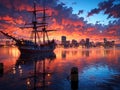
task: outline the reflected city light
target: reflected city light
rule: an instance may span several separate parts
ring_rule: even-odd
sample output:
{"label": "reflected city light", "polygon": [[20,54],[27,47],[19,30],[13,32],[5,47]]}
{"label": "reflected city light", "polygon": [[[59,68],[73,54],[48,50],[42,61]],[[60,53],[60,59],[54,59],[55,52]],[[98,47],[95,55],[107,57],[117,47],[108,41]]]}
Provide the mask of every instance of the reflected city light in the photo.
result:
{"label": "reflected city light", "polygon": [[21,69],[21,65],[19,65],[18,68]]}
{"label": "reflected city light", "polygon": [[52,74],[47,74],[48,77],[52,76],[50,75]]}
{"label": "reflected city light", "polygon": [[11,69],[13,70],[13,74],[16,74],[16,68],[14,67]]}
{"label": "reflected city light", "polygon": [[36,86],[38,87],[42,87],[43,86],[42,82],[38,82]]}
{"label": "reflected city light", "polygon": [[27,86],[31,86],[31,80],[28,78],[26,81]]}
{"label": "reflected city light", "polygon": [[51,83],[52,82],[47,82],[47,85],[50,85]]}
{"label": "reflected city light", "polygon": [[10,49],[9,53],[12,55],[14,56],[12,57],[18,57],[20,54],[19,50],[13,47],[14,48]]}
{"label": "reflected city light", "polygon": [[19,71],[20,75],[22,75],[23,71],[21,68]]}

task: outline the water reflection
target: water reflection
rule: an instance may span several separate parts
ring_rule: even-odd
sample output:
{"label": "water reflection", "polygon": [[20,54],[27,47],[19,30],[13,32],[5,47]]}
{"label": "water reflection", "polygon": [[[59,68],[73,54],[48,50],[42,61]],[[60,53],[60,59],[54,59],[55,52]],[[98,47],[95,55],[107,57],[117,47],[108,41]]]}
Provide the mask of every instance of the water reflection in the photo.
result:
{"label": "water reflection", "polygon": [[[50,85],[51,82],[48,80],[50,76],[51,78],[51,73],[47,70],[49,70],[49,66],[46,66],[46,62],[47,60],[50,64],[56,57],[56,56],[54,52],[46,52],[48,53],[34,54],[21,54],[19,58],[16,62],[15,68],[17,68],[18,67],[20,75],[21,74],[22,74],[24,75],[23,76],[26,80],[26,84],[28,89],[32,89],[36,90],[38,88],[45,88],[46,85]],[[26,69],[30,68],[32,69],[29,69],[29,72],[25,74],[23,74],[23,71],[23,70],[28,71],[24,69],[28,68]],[[22,69],[23,64],[26,68],[23,67]],[[15,72],[14,70],[16,69],[13,69],[13,72]],[[46,79],[47,78],[47,81]]]}
{"label": "water reflection", "polygon": [[61,55],[63,60],[64,59],[66,58],[66,51],[62,51]]}
{"label": "water reflection", "polygon": [[82,56],[85,57],[83,56],[89,57],[90,51],[88,50],[84,51],[82,51]]}
{"label": "water reflection", "polygon": [[[56,67],[58,67],[59,68],[54,70],[58,71],[57,73],[62,76],[64,72],[64,76],[67,76],[69,72],[72,67],[73,66],[77,66],[79,69],[79,90],[87,89],[89,88],[91,90],[101,90],[101,87],[97,87],[100,86],[105,82],[109,82],[108,78],[109,79],[112,78],[116,75],[118,78],[120,75],[120,65],[119,67],[120,61],[120,50],[118,49],[104,49],[101,48],[97,49],[78,49],[80,50],[72,49],[64,49],[66,50],[61,49],[61,52],[64,52],[65,56],[66,56],[65,60],[65,62],[63,57],[60,57],[60,56],[57,50],[57,58],[55,62],[54,60],[53,69]],[[67,87],[67,82],[65,82],[64,85],[65,86]],[[104,86],[103,88],[102,86],[102,90],[104,90]],[[61,56],[62,56],[63,53],[61,53]],[[61,70],[58,69],[61,68]],[[120,79],[118,80],[119,82],[120,80]],[[116,79],[115,81],[117,82]],[[92,82],[94,83],[91,83]],[[118,87],[119,89],[119,86]],[[105,89],[106,90],[106,87]]]}
{"label": "water reflection", "polygon": [[114,69],[110,69],[109,66],[105,65],[105,66],[98,65],[100,66],[91,66],[87,68],[83,68],[85,69],[82,71],[83,72],[79,74],[80,80],[82,82],[81,86],[82,85],[84,81],[85,83],[87,79],[88,82],[83,84],[87,85],[93,85],[98,83],[99,84],[105,81],[105,79],[107,79],[111,78],[112,75],[118,74],[118,72]]}
{"label": "water reflection", "polygon": [[0,62],[3,63],[4,67],[4,72],[10,71],[9,70],[9,68],[13,66],[16,62],[16,61],[20,55],[20,54],[19,50],[15,47],[3,47],[5,48],[0,48]]}
{"label": "water reflection", "polygon": [[47,53],[33,54],[21,54],[16,62],[17,67],[19,64],[24,64],[33,63],[34,61],[45,60],[47,59],[50,60],[50,61],[55,59],[56,57],[55,53],[53,52],[47,52]]}
{"label": "water reflection", "polygon": [[[54,52],[47,54],[48,53],[37,54],[33,54],[29,55],[25,54],[21,54],[15,61],[15,63],[10,67],[13,67],[9,69],[12,70],[6,74],[3,78],[0,78],[0,90],[7,90],[12,87],[12,90],[37,90],[41,89],[42,90],[71,90],[71,84],[70,86],[71,81],[67,78],[70,74],[71,68],[74,67],[78,67],[79,79],[79,83],[78,90],[104,90],[115,89],[119,90],[120,88],[120,84],[119,86],[120,80],[120,49],[105,49],[101,48],[87,49],[67,49],[57,48]],[[9,62],[6,63],[9,63],[10,57],[6,58],[1,55],[0,58],[2,57],[5,59],[2,59],[3,64],[5,60]],[[6,83],[6,87],[1,86]],[[16,56],[11,54],[12,58]],[[7,54],[3,55],[6,56],[6,55]],[[15,87],[12,86],[16,85],[15,86]],[[9,83],[12,82],[14,83]]]}

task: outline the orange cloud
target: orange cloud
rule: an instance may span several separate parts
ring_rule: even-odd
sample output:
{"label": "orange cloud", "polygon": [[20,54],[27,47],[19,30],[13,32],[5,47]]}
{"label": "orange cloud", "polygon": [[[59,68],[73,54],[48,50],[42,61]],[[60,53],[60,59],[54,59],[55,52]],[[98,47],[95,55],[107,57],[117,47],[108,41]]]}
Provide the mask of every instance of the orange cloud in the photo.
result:
{"label": "orange cloud", "polygon": [[[92,40],[98,40],[98,41],[104,38],[113,39],[118,39],[118,37],[120,37],[115,35],[120,31],[117,30],[120,30],[120,26],[119,25],[115,25],[111,26],[104,30],[103,29],[103,33],[100,33],[99,31],[99,27],[97,27],[94,25],[89,25],[83,20],[85,19],[79,19],[81,18],[75,19],[70,17],[69,13],[71,13],[71,9],[61,9],[65,7],[60,6],[62,7],[60,9],[63,11],[61,12],[59,11],[59,7],[58,7],[55,9],[48,7],[48,10],[46,10],[47,15],[53,16],[49,19],[47,19],[48,25],[47,29],[58,30],[55,32],[51,32],[49,33],[50,37],[56,39],[61,40],[61,36],[67,36],[68,41],[69,40],[74,39],[78,40],[78,41],[82,39],[89,38]],[[21,37],[19,38],[26,37],[30,37],[30,32],[32,29],[32,27],[30,31],[28,28],[23,30],[20,28],[18,27],[23,26],[24,26],[25,22],[29,22],[28,21],[24,19],[28,18],[28,20],[30,16],[25,15],[25,16],[18,14],[20,13],[25,14],[25,13],[21,11],[31,11],[33,10],[32,5],[28,4],[28,0],[25,0],[23,4],[23,2],[14,0],[13,4],[12,2],[11,4],[11,0],[3,0],[1,3],[5,5],[8,9],[8,11],[11,10],[16,11],[18,15],[15,17],[11,15],[10,14],[12,13],[7,13],[7,15],[1,16],[0,15],[0,20],[4,21],[5,22],[0,24],[4,29],[4,31],[9,33],[10,34],[15,36],[16,37]],[[37,5],[38,10],[41,10],[42,8],[43,7],[39,5],[39,8]],[[67,16],[68,14],[69,16],[67,17],[65,12],[67,11],[68,10]],[[14,13],[13,11],[12,15]],[[41,15],[40,13],[39,15]]]}

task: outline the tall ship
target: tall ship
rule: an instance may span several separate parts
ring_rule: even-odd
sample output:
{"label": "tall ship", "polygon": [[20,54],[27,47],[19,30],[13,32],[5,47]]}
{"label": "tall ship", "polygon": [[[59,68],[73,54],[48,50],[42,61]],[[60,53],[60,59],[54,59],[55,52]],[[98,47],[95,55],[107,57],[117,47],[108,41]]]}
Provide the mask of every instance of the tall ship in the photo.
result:
{"label": "tall ship", "polygon": [[[47,25],[46,18],[50,16],[47,16],[46,14],[46,10],[48,10],[44,7],[46,6],[43,6],[43,10],[37,10],[36,6],[36,2],[34,2],[34,4],[33,11],[29,11],[33,13],[33,15],[32,22],[30,23],[25,24],[25,26],[21,28],[32,28],[31,35],[32,33],[33,39],[28,40],[22,39],[18,39],[11,35],[9,35],[9,34],[2,31],[0,31],[0,32],[9,38],[14,40],[16,42],[16,46],[17,46],[21,53],[37,53],[46,52],[50,52],[54,51],[55,47],[56,47],[56,43],[55,42],[53,38],[53,40],[49,40],[48,32],[55,31],[57,30],[47,30]],[[38,20],[38,17],[37,16],[38,12],[42,12],[42,17],[39,17],[42,19],[40,23]],[[39,34],[40,32],[42,36],[42,41],[41,38],[39,36]]]}

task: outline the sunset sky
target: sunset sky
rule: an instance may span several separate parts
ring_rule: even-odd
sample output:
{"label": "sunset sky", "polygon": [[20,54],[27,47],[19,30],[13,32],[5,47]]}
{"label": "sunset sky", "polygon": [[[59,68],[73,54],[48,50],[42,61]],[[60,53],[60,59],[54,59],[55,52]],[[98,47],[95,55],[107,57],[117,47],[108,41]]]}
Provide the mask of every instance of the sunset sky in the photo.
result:
{"label": "sunset sky", "polygon": [[[107,38],[110,40],[115,40],[116,42],[120,42],[120,0],[40,0],[36,0],[37,7],[38,9],[42,9],[43,5],[43,1],[45,2],[45,5],[48,10],[46,11],[47,15],[50,15],[51,17],[47,19],[48,25],[47,29],[51,29],[58,30],[55,32],[51,32],[49,33],[50,37],[58,40],[61,40],[61,36],[66,35],[68,40],[74,39],[78,40],[78,41],[82,39],[89,38],[92,40],[97,41],[103,40],[103,38]],[[26,12],[33,10],[33,0],[0,0],[0,30],[2,30],[16,37],[22,38],[26,38],[31,35],[29,34],[30,30],[20,28],[22,25],[23,27],[25,23],[29,23],[32,19],[32,15],[30,12]],[[37,14],[39,18],[43,12]],[[1,37],[0,35],[1,39],[3,37],[0,33]],[[41,20],[37,21],[40,22],[40,21]]]}

